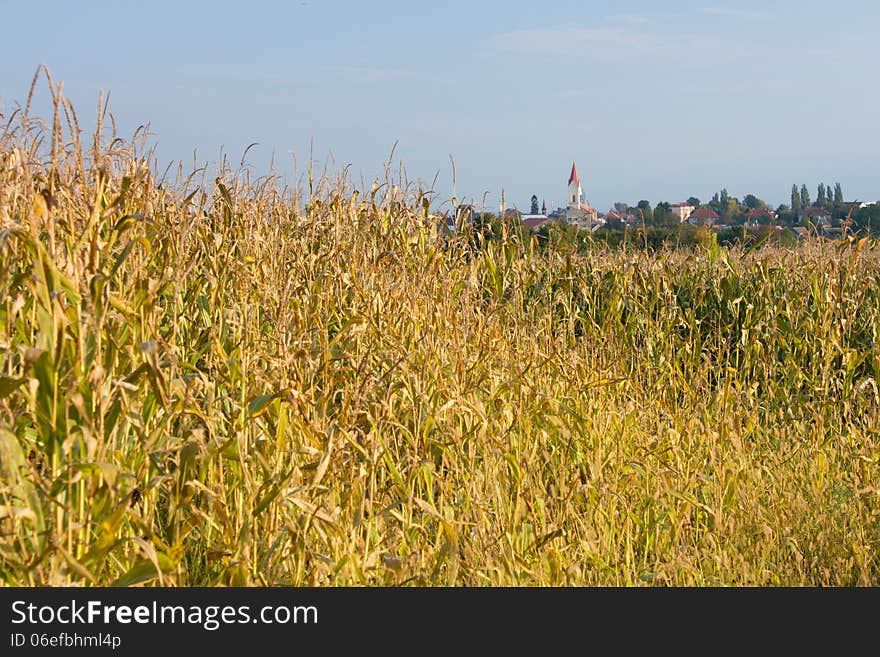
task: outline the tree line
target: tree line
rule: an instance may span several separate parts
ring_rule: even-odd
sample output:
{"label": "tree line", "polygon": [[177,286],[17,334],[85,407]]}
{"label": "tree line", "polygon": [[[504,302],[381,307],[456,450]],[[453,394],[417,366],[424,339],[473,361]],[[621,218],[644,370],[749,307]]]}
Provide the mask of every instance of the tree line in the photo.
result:
{"label": "tree line", "polygon": [[[790,204],[781,204],[774,209],[764,200],[753,194],[747,194],[741,199],[730,195],[726,187],[720,190],[705,204],[719,215],[718,224],[735,226],[772,224],[785,227],[803,226],[812,228],[817,210],[825,210],[830,217],[832,226],[841,226],[846,219],[851,221],[850,229],[867,233],[880,233],[880,202],[862,208],[860,202],[846,202],[841,182],[832,185],[820,182],[817,186],[815,199],[806,184],[792,184]],[[650,201],[644,199],[633,205],[623,202],[613,204],[618,214],[635,216],[643,227],[669,228],[679,223],[679,218],[672,213],[670,204],[664,200],[652,206]],[[698,197],[692,196],[685,202],[697,209],[703,204]],[[612,229],[623,229],[622,221],[614,219],[605,225]],[[768,210],[763,213],[753,213],[752,210]]]}

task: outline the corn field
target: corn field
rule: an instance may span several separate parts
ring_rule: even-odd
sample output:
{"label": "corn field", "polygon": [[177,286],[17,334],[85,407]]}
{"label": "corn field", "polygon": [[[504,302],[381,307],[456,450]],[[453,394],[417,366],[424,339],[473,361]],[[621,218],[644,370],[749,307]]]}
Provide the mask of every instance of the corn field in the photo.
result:
{"label": "corn field", "polygon": [[538,248],[535,238],[508,231],[493,241],[437,228],[424,194],[402,180],[384,180],[360,190],[343,176],[309,176],[294,188],[221,162],[217,171],[155,171],[145,129],[129,140],[118,137],[106,105],[99,103],[96,132],[84,140],[76,113],[45,71],[55,103],[51,121],[30,117],[26,108],[2,118],[0,152],[0,580],[4,585],[325,586],[880,586],[880,350],[880,249],[867,239],[809,240],[795,248],[593,249],[586,253]]}

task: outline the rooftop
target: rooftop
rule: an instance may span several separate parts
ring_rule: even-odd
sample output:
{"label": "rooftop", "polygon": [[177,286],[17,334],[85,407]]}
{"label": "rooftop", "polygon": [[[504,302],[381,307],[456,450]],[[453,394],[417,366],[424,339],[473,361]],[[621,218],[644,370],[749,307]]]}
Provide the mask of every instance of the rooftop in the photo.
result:
{"label": "rooftop", "polygon": [[694,218],[718,219],[719,215],[710,207],[706,205],[704,205],[695,210],[689,217]]}

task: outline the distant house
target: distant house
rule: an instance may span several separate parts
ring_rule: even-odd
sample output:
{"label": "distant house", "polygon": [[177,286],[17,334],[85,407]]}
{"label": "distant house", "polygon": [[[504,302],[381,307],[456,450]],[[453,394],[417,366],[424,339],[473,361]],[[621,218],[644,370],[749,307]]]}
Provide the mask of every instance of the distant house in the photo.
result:
{"label": "distant house", "polygon": [[600,225],[604,225],[604,220],[599,218],[597,210],[585,204],[581,204],[576,207],[570,207],[567,209],[566,216],[567,221],[579,228],[587,228],[594,229]]}
{"label": "distant house", "polygon": [[809,219],[818,225],[825,227],[831,225],[832,213],[823,207],[812,206],[801,210],[800,215],[801,220]]}
{"label": "distant house", "polygon": [[521,219],[524,225],[529,229],[537,229],[545,223],[552,220],[550,217],[545,214],[539,214],[535,215],[527,214],[522,216]]}
{"label": "distant house", "polygon": [[674,204],[670,204],[669,207],[673,215],[678,218],[680,223],[686,222],[691,214],[695,210],[694,206],[684,203],[676,203]]}
{"label": "distant house", "polygon": [[803,239],[807,238],[809,234],[807,228],[800,226],[796,226],[791,228],[791,229],[798,238]]}
{"label": "distant house", "polygon": [[697,225],[706,224],[711,225],[718,221],[719,216],[712,208],[707,205],[703,205],[698,208],[689,214],[687,221],[688,223]]}

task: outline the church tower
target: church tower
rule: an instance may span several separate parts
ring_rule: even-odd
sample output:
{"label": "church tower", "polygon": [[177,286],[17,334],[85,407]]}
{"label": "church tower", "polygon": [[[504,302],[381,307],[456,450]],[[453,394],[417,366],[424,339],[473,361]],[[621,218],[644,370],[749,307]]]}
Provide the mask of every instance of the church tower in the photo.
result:
{"label": "church tower", "polygon": [[587,228],[592,230],[597,224],[598,214],[596,210],[584,202],[583,193],[575,163],[573,163],[568,183],[567,207],[565,212],[566,220],[580,228]]}
{"label": "church tower", "polygon": [[568,182],[567,206],[571,208],[579,208],[583,202],[583,194],[578,175],[575,163],[573,163],[570,176]]}

